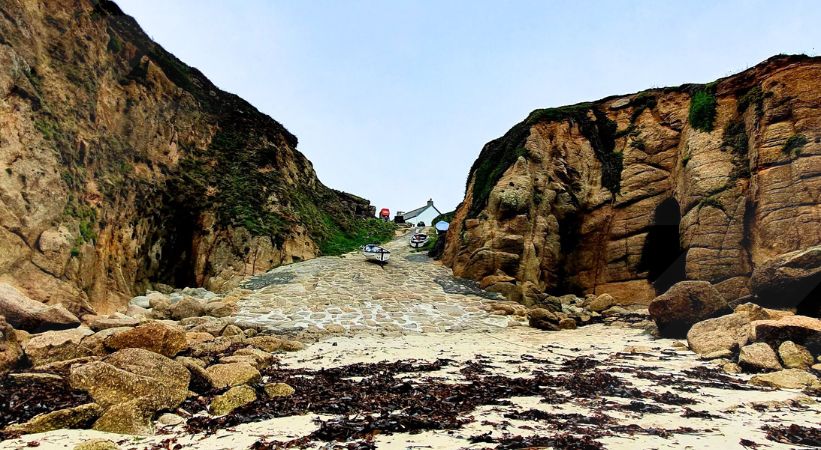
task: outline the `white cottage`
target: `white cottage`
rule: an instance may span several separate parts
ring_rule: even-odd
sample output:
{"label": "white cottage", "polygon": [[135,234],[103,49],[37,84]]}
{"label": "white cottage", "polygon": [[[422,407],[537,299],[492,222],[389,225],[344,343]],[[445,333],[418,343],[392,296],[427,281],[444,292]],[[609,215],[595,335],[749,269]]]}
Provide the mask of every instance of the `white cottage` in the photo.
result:
{"label": "white cottage", "polygon": [[429,199],[426,206],[407,212],[398,212],[397,216],[402,218],[407,223],[411,223],[415,225],[421,221],[426,226],[432,225],[432,221],[442,213],[435,207],[432,199]]}

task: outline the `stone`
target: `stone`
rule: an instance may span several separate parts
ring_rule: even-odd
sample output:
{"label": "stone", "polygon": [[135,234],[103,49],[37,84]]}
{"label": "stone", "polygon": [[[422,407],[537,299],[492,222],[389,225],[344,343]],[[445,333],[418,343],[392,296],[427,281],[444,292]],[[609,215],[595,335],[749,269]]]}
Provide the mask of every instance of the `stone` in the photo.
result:
{"label": "stone", "polygon": [[127,309],[125,314],[136,319],[142,319],[151,317],[152,311],[148,309],[135,305],[128,305]]}
{"label": "stone", "polygon": [[251,347],[245,347],[247,348],[240,349],[234,352],[234,355],[239,356],[251,356],[258,360],[258,361],[266,366],[270,366],[274,362],[275,358],[271,353],[267,352]]}
{"label": "stone", "polygon": [[186,340],[189,346],[193,346],[197,344],[214,340],[215,336],[211,335],[210,333],[204,332],[194,332],[188,331],[190,332],[186,332]]}
{"label": "stone", "polygon": [[587,309],[597,312],[601,312],[606,310],[612,307],[617,305],[617,302],[612,295],[606,293],[600,295],[596,297],[591,301],[587,305]]}
{"label": "stone", "polygon": [[93,425],[94,430],[112,433],[147,436],[154,434],[154,430],[152,419],[155,412],[161,409],[168,408],[164,404],[151,397],[140,397],[123,403],[119,403],[109,407]]}
{"label": "stone", "polygon": [[175,360],[184,366],[190,372],[190,382],[188,388],[192,391],[198,393],[206,393],[214,388],[213,380],[209,374],[205,369],[205,363],[199,359],[188,357],[177,357]]}
{"label": "stone", "polygon": [[739,365],[745,368],[756,370],[781,370],[782,367],[773,349],[768,344],[760,342],[741,347],[739,354]]}
{"label": "stone", "polygon": [[701,281],[682,281],[674,285],[663,294],[655,298],[648,306],[649,313],[657,325],[661,334],[667,337],[683,337],[693,324],[729,311],[728,305],[718,292],[709,282]]}
{"label": "stone", "polygon": [[255,390],[247,385],[240,385],[231,388],[223,394],[215,397],[209,406],[211,414],[219,416],[228,414],[237,408],[249,404],[257,399]]}
{"label": "stone", "polygon": [[210,316],[218,318],[227,317],[231,316],[234,312],[234,307],[224,302],[220,301],[210,302],[205,306],[205,313]]}
{"label": "stone", "polygon": [[701,359],[707,360],[724,359],[732,357],[733,352],[727,349],[720,349],[722,350],[717,350],[710,353],[706,353],[701,355]]}
{"label": "stone", "polygon": [[97,355],[93,350],[81,344],[83,338],[93,334],[92,330],[86,327],[77,327],[79,328],[56,331],[48,331],[40,334],[34,335],[23,345],[23,350],[33,366],[41,366],[50,363]]}
{"label": "stone", "polygon": [[261,377],[260,372],[251,364],[244,362],[239,363],[217,364],[206,368],[206,372],[210,377],[215,388],[222,388],[236,386],[244,384],[252,384],[258,382]]}
{"label": "stone", "polygon": [[71,328],[78,326],[81,322],[77,317],[60,304],[49,306],[31,299],[14,287],[6,283],[0,283],[0,316],[3,316],[8,323],[15,328],[33,332]]}
{"label": "stone", "polygon": [[688,345],[692,351],[703,355],[719,351],[733,351],[747,344],[750,336],[751,330],[750,326],[751,322],[748,314],[738,313],[731,314],[698,322],[691,327],[687,334]]}
{"label": "stone", "polygon": [[147,309],[151,308],[150,302],[148,297],[144,295],[138,296],[132,298],[129,302],[129,306],[133,305],[143,309]]}
{"label": "stone", "polygon": [[31,382],[54,381],[61,382],[63,381],[63,377],[59,375],[51,373],[23,372],[17,372],[8,374],[8,378],[14,380],[22,382]]}
{"label": "stone", "polygon": [[792,369],[807,369],[813,365],[814,359],[811,353],[805,347],[798,345],[791,341],[784,341],[778,348],[778,353],[782,361],[785,368]]}
{"label": "stone", "polygon": [[302,342],[291,340],[286,340],[282,342],[281,350],[288,352],[298,351],[302,350],[306,347]]}
{"label": "stone", "polygon": [[139,325],[139,320],[129,317],[99,317],[89,323],[90,328],[95,331],[100,331],[111,328],[133,327]]}
{"label": "stone", "polygon": [[528,320],[530,326],[539,329],[551,331],[555,331],[559,330],[558,324],[560,320],[558,316],[553,312],[544,308],[533,308],[528,311]]}
{"label": "stone", "polygon": [[806,305],[814,315],[821,313],[821,305],[809,295],[821,282],[821,244],[783,254],[768,261],[758,264],[753,270],[750,280],[752,290],[762,299],[767,302],[785,307],[797,307]]}
{"label": "stone", "polygon": [[231,349],[231,347],[242,342],[243,338],[238,336],[220,336],[208,341],[191,345],[191,354],[196,357],[205,356],[213,356],[224,353]]}
{"label": "stone", "polygon": [[[189,331],[196,332],[207,332],[215,336],[220,336],[225,328],[229,323],[225,319],[221,319],[205,316],[206,317],[185,319],[180,323],[197,323],[197,325],[189,328]],[[194,319],[199,319],[195,322],[187,322]]]}
{"label": "stone", "polygon": [[70,408],[62,409],[38,415],[24,423],[10,425],[4,430],[7,432],[28,434],[44,432],[61,429],[67,429],[86,428],[92,424],[100,415],[103,411],[101,407],[94,403],[90,403]]}
{"label": "stone", "polygon": [[274,352],[280,350],[283,345],[283,340],[274,336],[264,336],[257,336],[246,339],[246,342],[250,345],[264,351],[270,352]]}
{"label": "stone", "polygon": [[750,384],[759,386],[788,389],[821,388],[821,383],[816,376],[806,371],[798,369],[787,369],[774,372],[755,375],[750,380]]}
{"label": "stone", "polygon": [[139,348],[151,351],[171,358],[188,347],[185,331],[180,327],[155,321],[150,321],[127,330],[120,332],[108,337],[105,341],[106,347],[113,350],[119,350],[129,348]]}
{"label": "stone", "polygon": [[23,350],[18,340],[16,330],[9,324],[5,320],[1,315],[0,318],[0,376],[1,376],[17,366],[23,355]]}
{"label": "stone", "polygon": [[157,418],[157,423],[164,426],[176,426],[185,423],[185,419],[179,415],[170,413],[165,413]]}
{"label": "stone", "polygon": [[222,336],[243,336],[244,338],[244,333],[241,328],[235,325],[231,324],[229,324],[224,328],[222,332]]}
{"label": "stone", "polygon": [[788,311],[765,308],[757,304],[748,302],[739,305],[734,308],[734,312],[748,315],[751,321],[764,320],[778,320],[784,317],[794,315],[794,312]]}
{"label": "stone", "polygon": [[569,318],[565,318],[560,320],[558,324],[559,328],[565,330],[569,330],[576,329],[577,325],[576,320]]}
{"label": "stone", "polygon": [[190,374],[183,365],[151,351],[137,348],[128,348],[112,354],[102,360],[72,367],[69,376],[69,383],[72,388],[88,392],[96,403],[106,408],[144,397],[151,401],[142,405],[156,405],[158,409],[177,407],[187,397]]}
{"label": "stone", "polygon": [[754,321],[751,325],[753,332],[753,339],[757,341],[763,341],[777,347],[781,342],[790,341],[807,347],[813,354],[817,354],[821,353],[821,320],[803,315],[794,315],[775,320],[770,320]]}
{"label": "stone", "polygon": [[269,398],[284,397],[290,396],[295,393],[295,389],[291,386],[285,383],[269,383],[264,385],[263,388],[266,394]]}
{"label": "stone", "polygon": [[92,439],[80,443],[74,446],[72,450],[119,450],[120,447],[114,442],[110,440],[106,439]]}
{"label": "stone", "polygon": [[199,317],[205,315],[205,307],[200,301],[192,297],[184,297],[183,299],[171,306],[170,311],[171,317],[176,320],[179,320],[192,317]]}
{"label": "stone", "polygon": [[727,373],[733,374],[737,374],[742,372],[742,368],[737,364],[732,362],[727,362],[722,365],[722,370]]}

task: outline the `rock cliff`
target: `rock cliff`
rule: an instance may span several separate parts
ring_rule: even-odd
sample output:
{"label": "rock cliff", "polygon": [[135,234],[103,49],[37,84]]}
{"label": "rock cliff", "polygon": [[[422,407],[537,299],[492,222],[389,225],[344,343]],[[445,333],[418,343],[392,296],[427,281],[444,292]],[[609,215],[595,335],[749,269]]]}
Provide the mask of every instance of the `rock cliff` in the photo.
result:
{"label": "rock cliff", "polygon": [[151,284],[205,285],[214,290],[234,286],[239,278],[285,263],[316,256],[322,239],[351,227],[357,217],[374,213],[366,200],[327,188],[318,181],[310,162],[296,150],[297,139],[280,124],[238,97],[220,90],[198,71],[186,65],[147,37],[135,21],[108,0],[0,0],[0,283],[7,283],[31,298],[49,304],[64,303],[74,314],[111,312]]}
{"label": "rock cliff", "polygon": [[[707,84],[655,89],[566,107],[536,110],[502,137],[485,145],[470,172],[465,197],[451,226],[443,259],[456,273],[525,303],[534,303],[547,293],[610,294],[622,304],[646,304],[679,280],[709,280],[729,302],[754,294],[758,301],[818,309],[818,295],[818,251],[807,251],[821,244],[821,57],[776,56],[746,71]],[[765,275],[776,268],[787,283],[768,290],[753,273]]]}

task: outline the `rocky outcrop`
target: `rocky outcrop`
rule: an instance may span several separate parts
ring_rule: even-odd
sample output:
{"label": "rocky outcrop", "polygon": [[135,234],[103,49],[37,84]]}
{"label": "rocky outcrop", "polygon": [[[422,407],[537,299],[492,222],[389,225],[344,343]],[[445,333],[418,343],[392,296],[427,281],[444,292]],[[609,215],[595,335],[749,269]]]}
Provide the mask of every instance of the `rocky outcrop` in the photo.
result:
{"label": "rocky outcrop", "polygon": [[654,299],[648,306],[648,311],[656,323],[662,335],[671,336],[684,336],[692,325],[703,320],[729,312],[727,302],[709,282],[701,281],[682,281],[673,286],[663,294]]}
{"label": "rocky outcrop", "polygon": [[609,294],[621,304],[647,304],[680,280],[709,281],[731,305],[752,294],[758,296],[756,302],[777,304],[781,307],[818,308],[817,246],[821,245],[821,93],[821,59],[802,56],[777,56],[741,73],[707,84],[658,89],[571,106],[534,111],[504,136],[486,145],[471,169],[464,199],[450,224],[443,260],[459,276],[485,282],[491,290],[497,278],[514,277],[501,288],[509,298],[530,304],[539,303],[534,293]]}
{"label": "rocky outcrop", "polygon": [[319,182],[311,164],[296,148],[298,140],[281,125],[238,97],[220,90],[198,71],[186,65],[151,40],[134,21],[109,0],[49,1],[22,1],[0,0],[0,280],[13,286],[29,298],[52,306],[61,303],[77,317],[90,312],[110,313],[154,283],[182,286],[204,285],[214,289],[230,289],[246,275],[263,272],[275,266],[316,256],[323,239],[336,232],[350,230],[358,217],[373,214],[366,200],[327,188]]}

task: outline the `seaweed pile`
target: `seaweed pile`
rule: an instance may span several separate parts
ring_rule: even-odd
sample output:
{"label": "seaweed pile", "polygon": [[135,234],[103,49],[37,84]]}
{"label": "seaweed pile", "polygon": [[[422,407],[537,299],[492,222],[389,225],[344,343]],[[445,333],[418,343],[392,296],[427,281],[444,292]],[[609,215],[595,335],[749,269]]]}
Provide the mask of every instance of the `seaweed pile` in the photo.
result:
{"label": "seaweed pile", "polygon": [[[92,402],[85,392],[73,391],[64,380],[47,378],[35,378],[17,379],[7,376],[0,379],[0,430],[11,424],[25,422],[39,414],[51,412],[63,408],[69,408]],[[0,431],[0,439],[4,438]]]}
{"label": "seaweed pile", "polygon": [[[186,430],[190,433],[211,433],[245,423],[309,413],[336,416],[330,420],[316,420],[318,428],[309,435],[290,441],[258,441],[253,448],[262,449],[300,447],[310,442],[346,443],[342,448],[366,449],[371,447],[373,437],[378,434],[413,433],[431,430],[456,430],[476,419],[472,416],[480,406],[512,407],[511,397],[541,397],[542,403],[553,404],[566,403],[575,397],[595,410],[591,415],[551,413],[534,409],[508,412],[506,418],[538,422],[555,431],[555,435],[537,438],[506,435],[497,437],[485,436],[502,449],[562,443],[567,448],[601,448],[594,439],[615,434],[647,434],[665,437],[675,434],[697,432],[689,428],[674,429],[644,428],[635,424],[622,425],[602,412],[618,406],[604,397],[630,399],[624,410],[643,412],[669,411],[655,404],[671,407],[696,404],[694,400],[669,392],[657,392],[639,389],[624,378],[610,374],[597,367],[600,362],[589,358],[575,358],[560,364],[542,364],[526,354],[519,363],[538,364],[527,376],[515,377],[493,374],[487,361],[480,357],[459,365],[458,372],[464,376],[464,381],[457,382],[424,374],[455,367],[455,361],[443,359],[427,362],[413,360],[373,363],[361,363],[321,370],[291,369],[273,366],[262,372],[270,381],[283,382],[293,386],[297,392],[289,397],[267,398],[262,395],[255,401],[221,417],[195,416],[187,421]],[[186,403],[183,407],[193,414],[204,410],[210,399],[202,396],[198,401]],[[684,407],[681,414],[701,417],[700,412]]]}

